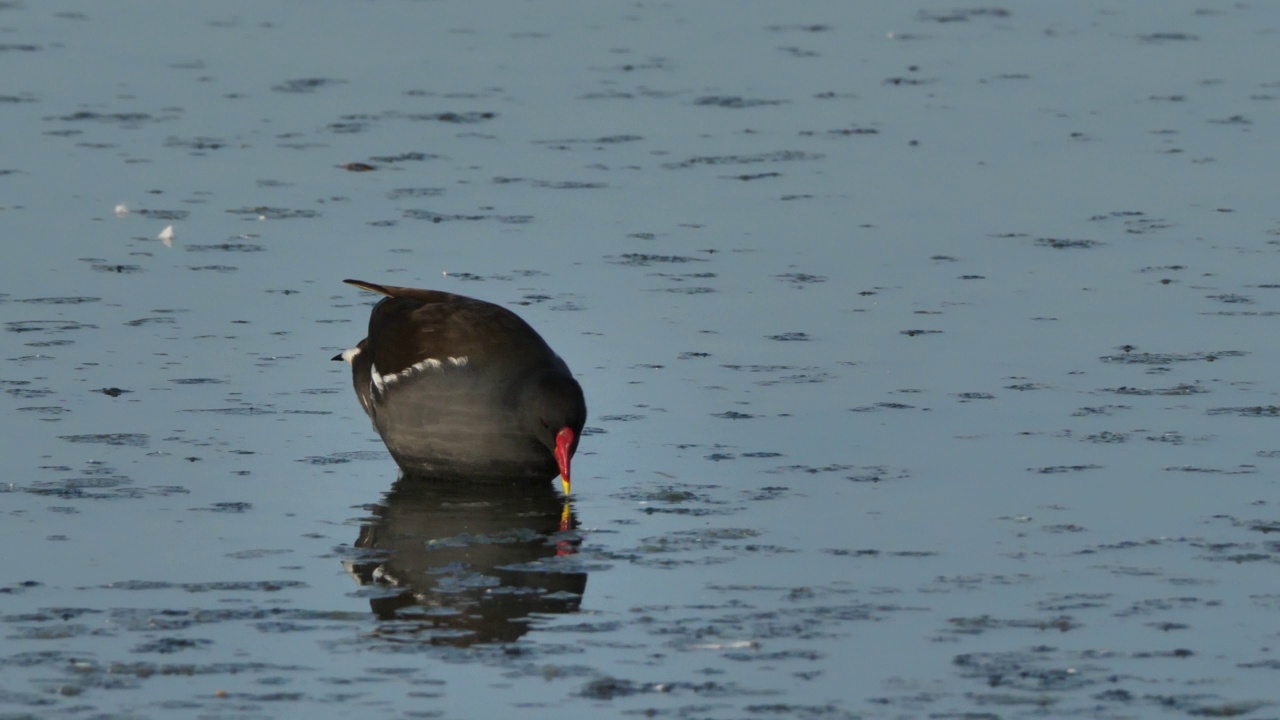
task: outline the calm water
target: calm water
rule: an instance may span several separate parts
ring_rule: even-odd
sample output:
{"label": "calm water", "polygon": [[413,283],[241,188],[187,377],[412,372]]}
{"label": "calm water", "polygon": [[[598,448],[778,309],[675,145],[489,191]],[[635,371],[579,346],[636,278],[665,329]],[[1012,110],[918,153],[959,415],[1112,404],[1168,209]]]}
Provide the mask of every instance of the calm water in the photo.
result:
{"label": "calm water", "polygon": [[[944,3],[697,3],[225,2],[213,4],[0,2],[0,191],[3,450],[0,715],[7,717],[561,717],[784,718],[1273,716],[1278,710],[1277,494],[1280,288],[1275,201],[1280,85],[1274,62],[1280,11],[1271,5],[1031,3],[963,9]],[[592,413],[577,462],[570,520],[551,486],[508,495],[396,483],[396,470],[353,398],[345,365],[328,359],[361,337],[371,298],[341,283],[344,277],[445,289],[511,305],[545,335],[581,377]]]}

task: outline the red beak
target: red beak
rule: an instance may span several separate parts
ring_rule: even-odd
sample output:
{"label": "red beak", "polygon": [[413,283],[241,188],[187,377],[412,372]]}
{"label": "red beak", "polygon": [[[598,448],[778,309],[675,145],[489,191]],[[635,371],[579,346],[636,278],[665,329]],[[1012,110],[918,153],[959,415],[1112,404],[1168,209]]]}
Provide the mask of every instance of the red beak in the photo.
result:
{"label": "red beak", "polygon": [[570,492],[570,463],[573,446],[576,438],[573,430],[568,427],[564,427],[557,433],[554,454],[560,470],[564,493],[567,497]]}

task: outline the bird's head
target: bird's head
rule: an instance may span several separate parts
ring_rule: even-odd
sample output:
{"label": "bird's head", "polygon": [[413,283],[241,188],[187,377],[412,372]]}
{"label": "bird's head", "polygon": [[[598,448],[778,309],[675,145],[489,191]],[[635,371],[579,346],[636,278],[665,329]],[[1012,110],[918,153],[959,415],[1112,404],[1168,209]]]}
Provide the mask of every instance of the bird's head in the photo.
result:
{"label": "bird's head", "polygon": [[532,429],[533,433],[554,456],[559,470],[565,495],[570,493],[571,460],[576,451],[586,418],[586,405],[581,388],[575,380],[565,375],[557,374],[546,374],[530,385],[528,403],[531,421],[536,424]]}

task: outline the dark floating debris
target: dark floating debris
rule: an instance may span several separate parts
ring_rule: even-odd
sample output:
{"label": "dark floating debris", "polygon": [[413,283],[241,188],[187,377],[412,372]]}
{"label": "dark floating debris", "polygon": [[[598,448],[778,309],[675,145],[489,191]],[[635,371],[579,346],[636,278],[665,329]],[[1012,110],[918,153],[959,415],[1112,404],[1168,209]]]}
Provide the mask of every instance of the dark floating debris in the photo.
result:
{"label": "dark floating debris", "polygon": [[1053,248],[1054,249],[1085,249],[1095,247],[1103,244],[1102,242],[1094,240],[1082,239],[1044,238],[1039,238],[1034,241],[1037,246]]}
{"label": "dark floating debris", "polygon": [[343,464],[354,461],[379,460],[386,458],[386,453],[379,451],[349,451],[320,456],[311,456],[300,458],[298,462],[321,466],[326,465]]}
{"label": "dark floating debris", "polygon": [[1174,472],[1201,473],[1215,475],[1250,475],[1255,474],[1259,471],[1255,465],[1240,465],[1233,469],[1208,468],[1186,465],[1181,466],[1172,466],[1163,468],[1165,471]]}
{"label": "dark floating debris", "polygon": [[1114,218],[1132,218],[1145,216],[1145,212],[1134,210],[1126,211],[1113,211],[1088,217],[1088,221],[1093,222],[1102,221]]}
{"label": "dark floating debris", "polygon": [[[875,135],[879,134],[879,130],[872,128],[854,127],[852,128],[839,128],[826,131],[820,135],[833,138],[859,136],[864,135]],[[810,137],[821,134],[811,131],[802,131],[797,134],[802,137]]]}
{"label": "dark floating debris", "polygon": [[499,115],[495,112],[484,111],[482,112],[446,112],[430,114],[411,114],[405,115],[406,119],[417,121],[435,121],[456,124],[475,124],[495,119]]}
{"label": "dark floating debris", "polygon": [[1080,465],[1072,465],[1050,466],[1035,468],[1028,468],[1028,471],[1043,474],[1056,474],[1101,469],[1105,466],[1094,464],[1082,464]]}
{"label": "dark floating debris", "polygon": [[636,142],[644,139],[644,136],[636,135],[623,134],[612,136],[604,136],[592,139],[570,139],[548,140],[537,140],[532,143],[536,145],[549,145],[566,146],[578,144],[616,144],[632,142]]}
{"label": "dark floating debris", "polygon": [[894,76],[883,79],[882,84],[893,86],[922,86],[932,84],[937,80],[930,78],[909,77],[899,76]]}
{"label": "dark floating debris", "polygon": [[1116,219],[1122,220],[1127,234],[1141,235],[1172,227],[1172,223],[1163,219],[1147,217],[1143,211],[1113,211],[1108,213],[1091,216],[1087,221],[1094,222],[1105,221]]}
{"label": "dark floating debris", "polygon": [[338,84],[345,84],[345,80],[322,78],[304,78],[300,79],[294,79],[285,81],[271,87],[272,91],[286,93],[311,93],[321,88]]}
{"label": "dark floating debris", "polygon": [[[184,249],[190,252],[261,252],[265,250],[264,246],[257,244],[237,242],[226,242],[215,244],[206,244],[184,245]],[[208,268],[197,268],[200,269],[210,269]]]}
{"label": "dark floating debris", "polygon": [[133,433],[109,433],[107,434],[88,434],[59,436],[59,439],[74,443],[92,443],[118,446],[141,447],[147,447],[150,438],[147,434]]}
{"label": "dark floating debris", "polygon": [[17,408],[17,412],[28,412],[43,415],[59,415],[71,412],[69,408],[54,406],[33,406],[29,407],[23,407]]}
{"label": "dark floating debris", "polygon": [[693,295],[717,293],[719,291],[714,288],[702,286],[678,286],[680,287],[662,288],[658,288],[649,290],[653,292],[665,292],[679,294]]}
{"label": "dark floating debris", "polygon": [[1107,355],[1100,358],[1101,362],[1124,364],[1157,365],[1164,365],[1182,362],[1188,362],[1201,361],[1212,362],[1220,358],[1237,357],[1244,357],[1250,353],[1243,351],[1206,351],[1189,353],[1148,353],[1128,352],[1118,355]]}
{"label": "dark floating debris", "polygon": [[1280,417],[1280,406],[1273,405],[1265,406],[1232,407],[1212,408],[1206,411],[1208,415],[1238,415],[1244,417]]}
{"label": "dark floating debris", "polygon": [[208,507],[190,508],[193,511],[203,511],[225,513],[243,513],[252,509],[253,505],[247,502],[221,502],[215,503]]}
{"label": "dark floating debris", "polygon": [[1200,36],[1191,33],[1175,32],[1155,32],[1153,33],[1141,34],[1136,37],[1140,42],[1158,44],[1168,42],[1183,42],[1200,41]]}
{"label": "dark floating debris", "polygon": [[763,179],[782,177],[782,174],[777,172],[763,172],[765,173],[748,174],[744,174],[733,176],[725,176],[725,179],[737,180],[745,182]]}
{"label": "dark floating debris", "polygon": [[209,647],[214,644],[212,640],[201,638],[160,637],[153,640],[141,643],[132,649],[132,653],[150,653],[171,654],[184,650]]}
{"label": "dark floating debris", "polygon": [[396,200],[406,198],[431,197],[438,197],[445,193],[445,188],[427,187],[422,188],[400,188],[394,189],[386,193],[386,197],[391,200]]}
{"label": "dark floating debris", "polygon": [[121,123],[127,127],[134,126],[147,121],[158,119],[147,113],[131,113],[127,112],[109,113],[101,113],[89,111],[79,111],[68,115],[45,118],[68,122],[90,122]]}
{"label": "dark floating debris", "polygon": [[1101,444],[1120,444],[1128,441],[1129,437],[1128,433],[1107,431],[1091,434],[1084,437],[1082,441]]}
{"label": "dark floating debris", "polygon": [[118,475],[94,475],[94,476],[35,482],[28,488],[23,488],[27,493],[40,496],[48,496],[66,499],[75,499],[137,497],[142,493],[135,493],[136,488],[127,488],[133,482],[129,477]]}
{"label": "dark floating debris", "polygon": [[1221,119],[1211,119],[1207,122],[1214,124],[1228,125],[1248,126],[1253,124],[1253,121],[1242,115],[1237,114]]}
{"label": "dark floating debris", "polygon": [[57,305],[91,303],[101,301],[101,298],[95,297],[72,296],[70,297],[56,297],[17,299],[12,302],[32,304]]}
{"label": "dark floating debris", "polygon": [[858,483],[878,483],[890,480],[897,480],[906,479],[910,475],[905,471],[899,471],[895,472],[885,466],[868,466],[855,473],[845,476],[845,479]]}
{"label": "dark floating debris", "polygon": [[900,333],[909,337],[914,337],[922,335],[937,334],[942,334],[944,331],[939,330],[911,329],[899,331]]}
{"label": "dark floating debris", "polygon": [[667,169],[683,169],[703,165],[723,165],[748,164],[805,161],[814,161],[823,159],[826,155],[799,151],[775,151],[750,155],[696,156],[680,162],[665,163],[661,166]]}
{"label": "dark floating debris", "polygon": [[796,368],[792,366],[782,365],[751,365],[725,364],[720,367],[737,371],[752,372],[778,372],[795,370]]}
{"label": "dark floating debris", "polygon": [[841,472],[853,469],[854,466],[841,464],[833,464],[817,467],[807,465],[795,464],[797,465],[781,466],[769,471],[772,474],[789,474],[793,473],[818,474],[837,472]]}
{"label": "dark floating debris", "polygon": [[420,162],[428,160],[434,160],[443,159],[443,156],[437,154],[414,151],[400,153],[395,155],[374,156],[369,159],[373,162],[387,164],[393,164],[405,162]]}
{"label": "dark floating debris", "polygon": [[97,325],[61,320],[33,320],[31,321],[12,321],[5,324],[8,331],[17,333],[36,332],[61,332],[84,329],[97,329]]}
{"label": "dark floating debris", "polygon": [[1113,388],[1104,388],[1100,391],[1123,395],[1142,396],[1187,396],[1211,392],[1208,389],[1198,384],[1184,384],[1186,383],[1166,388],[1139,388],[1124,386]]}
{"label": "dark floating debris", "polygon": [[237,215],[248,216],[257,219],[279,220],[284,219],[307,218],[315,218],[320,216],[319,211],[308,209],[295,209],[264,206],[257,206],[253,207],[247,207],[227,209],[226,212]]}
{"label": "dark floating debris", "polygon": [[1201,315],[1221,317],[1273,317],[1280,315],[1280,311],[1231,311],[1221,310],[1223,311],[1206,312],[1202,312]]}
{"label": "dark floating debris", "polygon": [[903,558],[924,558],[937,556],[941,553],[934,551],[884,551],[876,549],[865,549],[825,548],[820,551],[826,554],[842,557],[880,557]]}
{"label": "dark floating debris", "polygon": [[131,392],[131,391],[115,387],[110,387],[92,391],[101,393],[110,397],[118,397],[123,394]]}
{"label": "dark floating debris", "polygon": [[190,211],[180,210],[159,210],[144,209],[133,211],[138,215],[152,219],[168,221],[182,221],[187,219],[190,215]]}
{"label": "dark floating debris", "polygon": [[[353,134],[362,132],[367,128],[369,123],[351,119],[344,122],[337,122],[326,125],[326,129],[332,132],[340,134]],[[349,118],[352,116],[343,116]]]}
{"label": "dark floating debris", "polygon": [[883,410],[896,410],[917,409],[913,406],[901,403],[889,402],[880,402],[872,405],[855,407],[848,409],[852,412],[873,412]]}
{"label": "dark floating debris", "polygon": [[608,187],[608,183],[600,182],[578,181],[559,181],[541,180],[512,177],[495,176],[491,181],[496,184],[510,184],[523,183],[537,188],[560,189],[603,189]]}
{"label": "dark floating debris", "polygon": [[705,96],[695,99],[694,106],[709,106],[732,109],[738,109],[785,104],[789,101],[781,100],[751,99],[738,96]]}
{"label": "dark floating debris", "polygon": [[810,273],[794,272],[772,276],[778,279],[789,283],[798,287],[803,287],[807,285],[826,282],[829,279],[825,276],[809,274]]}
{"label": "dark floating debris", "polygon": [[979,7],[975,8],[963,8],[948,10],[919,10],[916,15],[917,21],[934,22],[942,24],[956,22],[967,22],[973,19],[987,18],[1006,19],[1012,16],[1012,12],[1004,8],[992,7]]}
{"label": "dark floating debris", "polygon": [[673,263],[706,262],[706,258],[698,258],[689,256],[648,254],[644,253],[629,253],[618,256],[610,256],[608,261],[615,264],[637,267],[647,267],[656,263]]}
{"label": "dark floating debris", "polygon": [[532,215],[512,215],[478,214],[471,215],[457,214],[445,214],[432,211],[415,209],[407,209],[402,212],[404,217],[410,219],[426,220],[436,223],[448,221],[473,221],[494,220],[507,224],[529,224],[534,219]]}
{"label": "dark floating debris", "polygon": [[184,148],[203,151],[206,150],[219,150],[228,146],[229,143],[225,140],[218,138],[203,136],[199,136],[188,138],[182,138],[174,136],[170,136],[164,143],[164,147],[177,148]]}
{"label": "dark floating debris", "polygon": [[1254,300],[1250,297],[1232,293],[1226,293],[1222,294],[1205,296],[1209,299],[1228,304],[1254,304]]}
{"label": "dark floating debris", "polygon": [[148,325],[163,324],[176,324],[176,320],[171,317],[165,317],[151,317],[141,318],[125,322],[124,325],[131,327],[139,327]]}
{"label": "dark floating debris", "polygon": [[784,376],[775,379],[759,380],[755,384],[766,387],[781,384],[809,384],[825,382],[831,378],[830,374],[818,371],[813,373],[803,372]]}
{"label": "dark floating debris", "polygon": [[818,23],[817,24],[773,25],[765,26],[765,30],[772,32],[789,32],[794,31],[810,33],[826,32],[832,30],[832,26],[826,24]]}
{"label": "dark floating debris", "polygon": [[240,416],[252,416],[276,414],[274,410],[268,410],[255,407],[234,407],[232,408],[189,409],[179,411],[182,412],[222,414]]}
{"label": "dark floating debris", "polygon": [[[276,580],[244,581],[218,581],[182,583],[178,582],[134,580],[109,583],[101,586],[104,589],[132,591],[146,591],[172,589],[179,589],[192,593],[215,592],[276,592],[287,589],[298,589],[308,587],[307,583],[300,581]],[[270,616],[275,616],[280,614],[271,612]]]}
{"label": "dark floating debris", "polygon": [[642,693],[659,691],[656,684],[639,684],[629,680],[615,678],[610,676],[606,676],[592,680],[585,684],[577,694],[588,699],[599,700],[612,700],[616,698],[628,697]]}

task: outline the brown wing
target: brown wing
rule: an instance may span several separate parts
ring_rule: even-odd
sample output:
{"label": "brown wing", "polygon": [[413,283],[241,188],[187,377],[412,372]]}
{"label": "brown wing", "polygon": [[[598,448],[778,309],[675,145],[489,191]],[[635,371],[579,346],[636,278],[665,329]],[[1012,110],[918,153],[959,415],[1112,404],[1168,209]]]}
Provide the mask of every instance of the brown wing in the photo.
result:
{"label": "brown wing", "polygon": [[498,305],[442,291],[378,285],[361,281],[347,280],[349,284],[388,296],[375,306],[371,314],[368,337],[377,339],[369,347],[373,362],[382,374],[398,372],[429,357],[446,363],[449,358],[467,357],[467,363],[479,363],[492,368],[496,365],[518,365],[554,354],[541,337],[526,323],[512,312]]}

